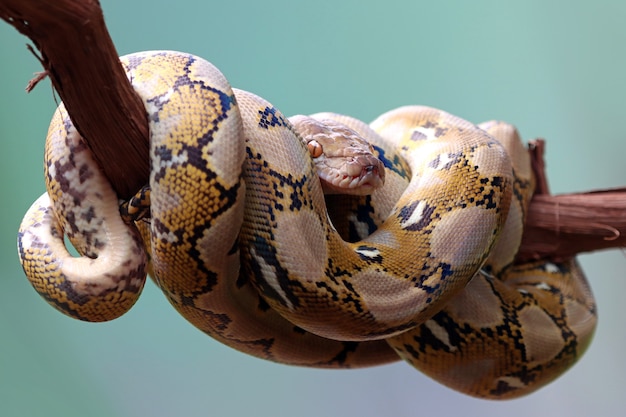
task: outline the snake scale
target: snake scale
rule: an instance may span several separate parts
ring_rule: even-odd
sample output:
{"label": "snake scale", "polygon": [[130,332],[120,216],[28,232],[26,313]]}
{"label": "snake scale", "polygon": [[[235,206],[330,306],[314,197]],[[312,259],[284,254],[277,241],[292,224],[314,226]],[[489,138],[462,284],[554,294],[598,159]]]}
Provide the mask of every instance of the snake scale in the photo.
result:
{"label": "snake scale", "polygon": [[[46,193],[29,208],[18,232],[18,249],[23,268],[33,287],[55,308],[72,317],[89,321],[108,321],[125,313],[138,300],[148,272],[174,307],[194,326],[226,345],[254,356],[286,364],[327,368],[355,368],[391,362],[400,357],[439,382],[471,396],[496,399],[513,398],[532,392],[560,375],[580,358],[591,340],[596,322],[596,305],[586,280],[576,261],[513,263],[521,239],[525,214],[534,186],[529,160],[514,127],[498,121],[477,126],[440,110],[417,106],[402,107],[382,115],[369,125],[350,117],[328,113],[288,118],[267,101],[246,91],[232,89],[220,71],[200,57],[172,51],[152,51],[121,57],[130,82],[144,103],[150,123],[150,184],[128,203],[119,201],[61,103],[50,124],[45,151]],[[366,139],[365,150],[324,141],[332,137]],[[322,160],[332,173],[326,179],[314,160]],[[65,235],[80,255],[72,257],[64,244]],[[362,188],[342,192],[360,180]],[[344,159],[336,164],[333,152]]]}

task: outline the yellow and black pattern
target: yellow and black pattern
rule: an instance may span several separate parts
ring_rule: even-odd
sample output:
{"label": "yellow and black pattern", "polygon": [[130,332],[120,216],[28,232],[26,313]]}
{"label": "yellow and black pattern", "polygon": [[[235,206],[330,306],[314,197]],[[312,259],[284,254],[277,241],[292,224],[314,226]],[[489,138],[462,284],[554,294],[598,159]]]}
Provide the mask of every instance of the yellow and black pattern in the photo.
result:
{"label": "yellow and black pattern", "polygon": [[[264,123],[268,107],[275,120],[283,120],[269,104],[261,102],[251,118],[244,117],[244,130],[254,132],[259,138],[249,137],[246,178],[252,178],[247,184],[246,206],[250,208],[242,232],[242,247],[256,286],[272,308],[298,326],[324,337],[343,340],[376,340],[405,330],[428,318],[457,291],[464,287],[482,264],[495,240],[508,211],[512,179],[508,159],[502,148],[485,132],[470,124],[438,110],[421,108],[423,122],[428,123],[437,120],[447,128],[429,141],[401,140],[393,144],[398,149],[407,149],[404,153],[414,179],[396,203],[391,214],[376,232],[359,242],[349,243],[343,240],[326,219],[324,198],[317,177],[311,173],[311,162],[305,149],[294,147],[288,158],[282,156],[286,152],[276,143],[299,144],[291,127],[283,122]],[[460,245],[448,245],[450,230],[474,236]],[[471,214],[478,222],[468,222],[463,214]],[[391,304],[402,308],[390,309]],[[315,246],[312,242],[326,242]]]}
{"label": "yellow and black pattern", "polygon": [[[140,236],[135,228],[124,223],[119,215],[117,199],[113,190],[100,171],[89,150],[71,122],[65,108],[61,105],[53,117],[47,136],[45,158],[45,175],[48,192],[40,197],[28,211],[18,233],[18,249],[22,265],[33,286],[51,305],[67,315],[83,320],[104,321],[118,317],[130,309],[140,295],[146,278],[147,259]],[[73,258],[65,247],[64,236],[68,238],[82,257]]]}
{"label": "yellow and black pattern", "polygon": [[496,399],[514,398],[535,391],[559,376],[580,358],[590,343],[597,321],[595,301],[582,271],[574,259],[557,263],[543,261],[517,265],[513,262],[522,238],[523,221],[535,187],[528,154],[524,151],[516,129],[509,124],[492,121],[479,125],[500,142],[511,156],[514,175],[514,191],[509,214],[501,235],[480,273],[438,313],[424,323],[405,333],[387,340],[400,356],[421,371],[449,387],[477,397]]}
{"label": "yellow and black pattern", "polygon": [[120,214],[125,223],[130,224],[141,220],[150,218],[150,206],[151,202],[150,197],[151,189],[149,185],[144,186],[144,187],[128,200],[123,202],[120,205]]}
{"label": "yellow and black pattern", "polygon": [[[533,391],[552,381],[575,363],[582,355],[590,343],[596,323],[596,306],[581,270],[575,260],[561,263],[540,262],[512,267],[499,277],[480,274],[445,308],[419,327],[388,341],[400,356],[424,373],[452,388],[479,397],[501,399],[513,398]],[[477,300],[481,300],[488,305],[480,305]]]}
{"label": "yellow and black pattern", "polygon": [[[311,116],[319,136],[361,136],[380,161],[362,170],[368,174],[384,167],[384,185],[365,196],[325,196],[310,152],[341,145],[316,143],[309,149],[304,131],[267,101],[248,92],[234,89],[213,65],[193,55],[169,51],[136,53],[122,58],[130,81],[144,103],[150,124],[150,182],[129,201],[120,203],[61,106],[52,120],[46,147],[47,192],[28,211],[19,230],[18,247],[24,271],[37,291],[56,308],[73,317],[90,321],[111,320],[128,310],[139,296],[148,271],[175,308],[196,327],[229,346],[260,358],[293,365],[333,368],[372,366],[402,358],[444,384],[473,396],[504,399],[529,393],[558,376],[579,358],[591,339],[596,320],[595,304],[584,277],[575,262],[516,265],[512,262],[520,242],[526,208],[533,189],[532,175],[516,130],[508,125],[494,122],[477,126],[440,110],[416,106],[403,107],[384,114],[370,125],[349,117],[325,113]],[[81,256],[73,258],[63,244],[67,235]]]}

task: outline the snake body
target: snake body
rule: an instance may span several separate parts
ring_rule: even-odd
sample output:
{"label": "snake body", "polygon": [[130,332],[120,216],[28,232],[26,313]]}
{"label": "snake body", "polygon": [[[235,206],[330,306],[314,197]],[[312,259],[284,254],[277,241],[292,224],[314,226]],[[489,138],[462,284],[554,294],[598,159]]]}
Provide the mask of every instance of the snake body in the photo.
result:
{"label": "snake body", "polygon": [[[126,225],[120,217],[117,200],[61,105],[52,120],[46,146],[47,193],[35,202],[24,217],[18,236],[18,247],[24,271],[37,291],[57,309],[75,318],[92,321],[110,320],[126,312],[140,295],[147,270],[175,308],[195,326],[228,346],[262,358],[288,364],[321,367],[359,367],[389,362],[400,357],[451,388],[479,397],[506,398],[529,393],[558,376],[578,359],[590,341],[596,321],[595,303],[576,261],[514,265],[513,260],[521,238],[525,210],[533,189],[532,176],[514,129],[496,122],[478,127],[446,112],[426,107],[404,107],[382,115],[369,126],[352,118],[329,114],[288,118],[266,100],[245,91],[233,89],[214,65],[192,55],[168,51],[136,53],[122,58],[130,81],[145,105],[150,122],[151,168],[148,216]],[[366,169],[355,168],[363,177],[384,170],[385,185],[361,196],[325,196],[316,169],[310,156],[323,153],[314,137],[321,129],[342,136],[356,135],[368,139],[385,169],[364,154],[353,161],[369,160]],[[73,259],[62,242],[65,233],[81,256]],[[350,172],[332,176],[337,183],[352,183]]]}
{"label": "snake body", "polygon": [[[525,216],[534,188],[534,181],[529,158],[514,127],[505,123],[492,121],[478,125],[501,143],[511,157],[514,182],[514,191],[509,214],[499,239],[481,270],[461,292],[439,312],[416,328],[387,340],[397,353],[419,370],[451,388],[477,397],[503,399],[515,398],[533,391],[558,377],[582,356],[591,341],[596,325],[596,305],[590,288],[580,267],[575,259],[554,262],[538,261],[525,264],[514,264],[515,256],[521,243]],[[398,126],[403,130],[415,109],[405,108],[389,112],[373,122],[371,126],[384,136],[396,134]]]}

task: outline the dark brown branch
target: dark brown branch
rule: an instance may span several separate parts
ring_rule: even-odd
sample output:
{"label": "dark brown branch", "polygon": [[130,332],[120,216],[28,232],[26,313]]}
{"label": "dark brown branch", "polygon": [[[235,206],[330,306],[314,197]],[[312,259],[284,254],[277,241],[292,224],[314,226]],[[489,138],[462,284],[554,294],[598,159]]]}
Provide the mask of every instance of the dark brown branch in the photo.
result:
{"label": "dark brown branch", "polygon": [[541,258],[561,259],[573,256],[578,253],[626,246],[626,188],[607,190],[600,190],[583,193],[550,196],[543,156],[545,145],[544,140],[535,140],[528,145],[537,182],[536,192],[530,205],[522,243],[518,257],[519,261]]}
{"label": "dark brown branch", "polygon": [[579,253],[618,247],[626,247],[626,189],[616,189],[585,193],[553,196],[547,195],[538,195],[532,200],[518,259],[523,260],[549,257],[555,259],[571,257]]}
{"label": "dark brown branch", "polygon": [[[0,0],[0,16],[30,38],[41,54],[41,62],[79,130],[86,139],[121,198],[128,198],[147,182],[149,169],[148,146],[148,126],[143,106],[129,84],[117,57],[117,53],[108,34],[98,2],[94,0]],[[524,237],[518,260],[542,258],[564,258],[583,252],[626,246],[626,189],[555,196],[549,195],[542,156],[544,143],[537,140],[530,149],[538,182],[537,192],[530,206]]]}
{"label": "dark brown branch", "polygon": [[[118,55],[107,30],[99,3],[95,0],[0,0],[0,17],[12,25],[20,32],[30,38],[41,55],[40,60],[79,132],[83,135],[119,196],[127,199],[147,183],[149,174],[148,141],[148,125],[143,104],[132,89],[118,60]],[[31,89],[43,77],[39,75],[28,84]]]}

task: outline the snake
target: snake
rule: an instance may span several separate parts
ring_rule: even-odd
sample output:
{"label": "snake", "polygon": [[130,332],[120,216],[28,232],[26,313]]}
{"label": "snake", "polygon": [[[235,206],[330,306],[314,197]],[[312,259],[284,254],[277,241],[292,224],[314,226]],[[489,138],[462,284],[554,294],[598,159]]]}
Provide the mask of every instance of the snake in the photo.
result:
{"label": "snake", "polygon": [[[455,390],[480,398],[505,399],[527,395],[558,377],[581,357],[592,339],[598,312],[588,282],[575,259],[515,263],[526,213],[534,187],[533,171],[516,129],[503,122],[472,123],[444,111],[424,106],[404,106],[383,114],[371,123],[332,113],[286,117],[268,101],[249,92],[232,88],[222,73],[208,61],[194,55],[172,51],[146,51],[120,57],[130,83],[144,104],[150,127],[150,179],[133,200],[119,200],[86,143],[76,129],[62,103],[52,117],[43,157],[46,192],[29,207],[18,230],[18,252],[26,276],[36,291],[53,307],[71,317],[86,321],[108,321],[125,314],[139,298],[148,273],[172,305],[190,323],[219,342],[247,354],[283,364],[323,368],[356,368],[383,364],[402,359],[430,377]],[[77,254],[66,249],[66,236]]]}

